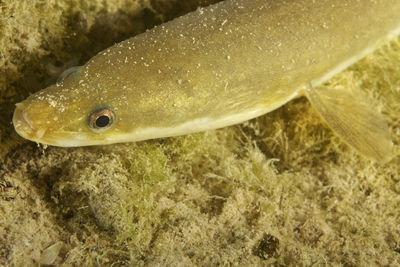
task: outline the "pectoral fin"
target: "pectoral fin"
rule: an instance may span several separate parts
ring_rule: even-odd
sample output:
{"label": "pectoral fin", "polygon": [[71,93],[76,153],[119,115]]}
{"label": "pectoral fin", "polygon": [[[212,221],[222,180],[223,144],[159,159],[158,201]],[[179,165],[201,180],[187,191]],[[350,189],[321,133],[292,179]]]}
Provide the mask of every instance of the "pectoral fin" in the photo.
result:
{"label": "pectoral fin", "polygon": [[362,92],[353,92],[347,88],[335,88],[316,90],[310,85],[306,91],[306,94],[311,103],[326,122],[342,139],[362,154],[375,160],[381,162],[385,162],[391,159],[393,155],[393,145],[388,126],[382,115],[370,104],[366,96],[363,95]]}

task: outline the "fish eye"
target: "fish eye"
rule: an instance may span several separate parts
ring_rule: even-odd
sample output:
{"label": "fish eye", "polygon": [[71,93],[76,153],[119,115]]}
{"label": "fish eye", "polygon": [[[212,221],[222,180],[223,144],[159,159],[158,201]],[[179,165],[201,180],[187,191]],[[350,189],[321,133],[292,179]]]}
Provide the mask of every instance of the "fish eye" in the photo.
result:
{"label": "fish eye", "polygon": [[58,78],[56,83],[60,83],[62,82],[76,72],[81,66],[76,66],[69,68],[66,70],[62,72]]}
{"label": "fish eye", "polygon": [[110,127],[113,123],[115,119],[115,115],[113,111],[109,108],[108,107],[104,107],[93,112],[89,117],[89,121],[88,123],[91,129],[98,131],[100,130],[104,130]]}

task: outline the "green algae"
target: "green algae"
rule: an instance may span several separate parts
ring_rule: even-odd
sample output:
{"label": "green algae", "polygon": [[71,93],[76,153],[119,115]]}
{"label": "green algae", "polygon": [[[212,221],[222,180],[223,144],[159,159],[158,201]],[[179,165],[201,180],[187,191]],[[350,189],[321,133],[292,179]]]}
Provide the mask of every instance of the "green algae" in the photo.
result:
{"label": "green algae", "polygon": [[222,265],[396,265],[400,262],[399,245],[400,240],[398,206],[400,202],[400,118],[400,37],[392,41],[329,81],[324,86],[344,86],[361,89],[371,96],[389,123],[397,155],[391,162],[382,166],[363,158],[346,145],[328,129],[305,99],[300,98],[271,113],[238,126],[180,137],[129,144],[83,148],[49,148],[43,151],[34,144],[20,139],[14,132],[10,123],[14,103],[55,80],[57,72],[72,62],[81,63],[116,40],[121,40],[167,18],[188,10],[201,3],[193,1],[185,5],[177,1],[121,1],[113,5],[106,1],[59,1],[49,2],[3,1],[0,26],[2,34],[0,40],[2,54],[0,68],[6,79],[1,81],[0,215],[0,265],[30,265],[40,262],[43,252],[54,244],[63,244],[55,263],[66,265]]}

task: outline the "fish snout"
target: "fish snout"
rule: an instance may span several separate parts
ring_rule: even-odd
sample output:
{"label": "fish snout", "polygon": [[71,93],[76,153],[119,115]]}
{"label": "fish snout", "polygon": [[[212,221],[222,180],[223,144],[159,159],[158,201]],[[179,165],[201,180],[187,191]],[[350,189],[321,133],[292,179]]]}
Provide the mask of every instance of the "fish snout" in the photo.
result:
{"label": "fish snout", "polygon": [[15,129],[18,134],[24,138],[34,141],[38,140],[39,139],[43,136],[46,131],[46,129],[36,129],[29,118],[29,117],[26,111],[26,105],[23,103],[18,103],[14,112],[13,119],[13,124]]}

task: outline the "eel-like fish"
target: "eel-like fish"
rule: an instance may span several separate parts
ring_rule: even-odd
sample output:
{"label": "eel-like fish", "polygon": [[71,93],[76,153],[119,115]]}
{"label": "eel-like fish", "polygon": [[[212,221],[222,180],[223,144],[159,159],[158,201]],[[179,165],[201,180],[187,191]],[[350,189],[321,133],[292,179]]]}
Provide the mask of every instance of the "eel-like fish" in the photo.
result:
{"label": "eel-like fish", "polygon": [[392,155],[392,141],[386,122],[362,94],[345,88],[333,88],[329,90],[317,90],[315,87],[372,51],[385,40],[400,34],[400,0],[226,0],[188,14],[117,44],[99,53],[80,68],[75,68],[64,73],[56,84],[36,93],[17,105],[13,119],[16,131],[23,137],[39,143],[66,147],[110,144],[181,135],[236,124],[272,111],[298,96],[305,95],[329,126],[346,142],[362,154],[379,161],[387,161]]}

